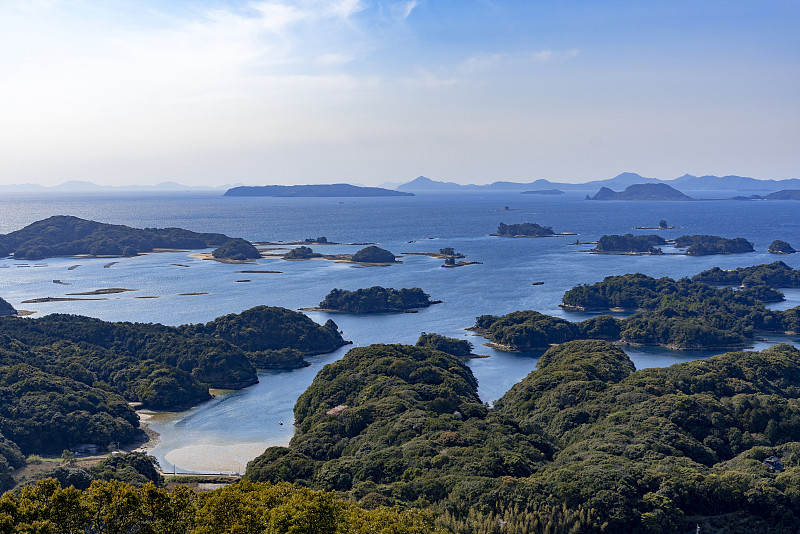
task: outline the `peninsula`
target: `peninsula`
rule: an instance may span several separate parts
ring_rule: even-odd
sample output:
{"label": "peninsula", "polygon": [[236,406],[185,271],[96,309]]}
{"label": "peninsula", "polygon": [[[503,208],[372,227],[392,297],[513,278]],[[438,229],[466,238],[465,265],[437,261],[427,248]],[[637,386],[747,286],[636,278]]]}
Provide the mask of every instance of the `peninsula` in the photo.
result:
{"label": "peninsula", "polygon": [[110,224],[87,220],[72,216],[59,215],[35,222],[19,230],[0,236],[0,256],[13,255],[14,259],[38,260],[50,257],[80,255],[103,256],[134,256],[138,254],[152,252],[158,249],[194,249],[211,248],[222,244],[232,239],[223,234],[213,233],[200,233],[178,228],[166,228],[162,229],[150,228],[141,229],[115,224]]}
{"label": "peninsula", "polygon": [[290,186],[280,185],[254,186],[238,186],[225,191],[224,196],[235,197],[371,197],[394,196],[414,196],[414,193],[393,190],[376,187],[364,187],[341,183],[337,184],[297,185]]}
{"label": "peninsula", "polygon": [[[694,531],[696,518],[724,514],[739,523],[759,526],[735,532],[789,532],[780,525],[797,525],[800,512],[792,482],[800,473],[794,462],[800,429],[785,422],[799,420],[800,410],[795,402],[800,351],[784,344],[759,352],[731,353],[663,368],[637,370],[628,355],[608,341],[585,340],[552,347],[540,357],[537,368],[489,408],[480,401],[476,377],[462,359],[427,347],[380,344],[355,348],[320,372],[295,404],[296,431],[288,447],[272,447],[248,464],[245,478],[251,482],[290,482],[338,492],[355,502],[424,507],[450,532],[601,532],[622,534]],[[771,456],[778,460],[779,474],[767,465]],[[551,531],[541,525],[556,524]]]}

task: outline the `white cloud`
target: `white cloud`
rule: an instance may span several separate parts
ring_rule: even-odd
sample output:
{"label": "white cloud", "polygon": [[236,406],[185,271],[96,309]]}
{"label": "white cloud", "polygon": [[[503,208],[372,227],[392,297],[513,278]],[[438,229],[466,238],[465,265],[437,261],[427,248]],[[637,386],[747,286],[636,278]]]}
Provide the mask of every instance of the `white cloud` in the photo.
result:
{"label": "white cloud", "polygon": [[406,2],[402,3],[394,7],[399,17],[404,20],[408,18],[416,7],[420,6],[420,2],[416,0]]}
{"label": "white cloud", "polygon": [[546,63],[564,61],[574,58],[579,54],[579,50],[575,49],[563,50],[559,51],[553,50],[543,50],[531,53],[530,58],[534,61],[541,63]]}

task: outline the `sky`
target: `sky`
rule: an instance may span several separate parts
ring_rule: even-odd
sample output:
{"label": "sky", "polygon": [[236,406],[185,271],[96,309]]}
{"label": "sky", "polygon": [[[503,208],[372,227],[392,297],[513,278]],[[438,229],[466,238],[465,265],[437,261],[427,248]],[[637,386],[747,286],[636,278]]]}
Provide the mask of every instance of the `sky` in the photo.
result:
{"label": "sky", "polygon": [[789,0],[249,0],[0,0],[0,184],[58,184],[72,179],[107,185],[150,184],[173,181],[188,185],[350,183],[369,185],[409,181],[418,176],[462,183],[488,183],[499,180],[580,182],[609,178],[626,171],[663,179],[689,174],[739,175],[765,179],[800,178],[800,1]]}

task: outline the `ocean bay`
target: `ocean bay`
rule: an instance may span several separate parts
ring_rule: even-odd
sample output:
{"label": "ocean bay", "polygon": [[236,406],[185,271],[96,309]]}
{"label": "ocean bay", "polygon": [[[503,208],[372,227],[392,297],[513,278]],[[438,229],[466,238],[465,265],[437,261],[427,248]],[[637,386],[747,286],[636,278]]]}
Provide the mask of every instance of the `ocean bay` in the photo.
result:
{"label": "ocean bay", "polygon": [[[45,313],[75,313],[116,321],[159,322],[172,325],[201,322],[263,304],[294,309],[315,305],[334,287],[353,289],[381,285],[388,287],[420,287],[442,303],[413,314],[362,316],[314,312],[307,315],[321,324],[331,317],[355,347],[375,343],[414,343],[422,330],[473,341],[476,353],[491,356],[469,363],[478,379],[481,399],[490,403],[535,367],[537,354],[500,353],[482,345],[484,340],[466,331],[478,315],[529,309],[578,321],[589,315],[559,309],[562,293],[576,284],[597,282],[607,275],[640,272],[652,276],[687,277],[714,266],[731,268],[781,260],[797,269],[800,257],[767,255],[766,248],[773,239],[784,239],[797,246],[796,204],[789,202],[586,202],[578,195],[553,198],[497,193],[491,194],[428,195],[385,199],[308,199],[238,198],[198,195],[56,197],[41,194],[3,198],[0,232],[6,233],[51,215],[63,214],[138,227],[180,227],[197,231],[218,232],[255,241],[293,241],[320,236],[339,242],[375,242],[401,256],[403,252],[433,252],[448,246],[483,264],[442,270],[440,260],[422,256],[403,256],[401,264],[385,267],[360,267],[324,261],[259,260],[256,265],[232,265],[194,259],[185,252],[158,253],[131,258],[51,258],[39,261],[0,260],[1,296],[18,308]],[[313,366],[295,371],[262,373],[259,385],[224,395],[182,414],[157,416],[148,423],[161,434],[161,442],[153,451],[165,469],[188,470],[210,470],[203,457],[228,457],[224,471],[240,471],[259,446],[286,443],[291,435],[292,405],[323,365],[343,356],[350,346],[331,354],[310,358]],[[651,233],[631,230],[633,226],[656,224],[662,218],[681,228],[659,232],[667,238],[687,234],[711,234],[749,239],[755,245],[756,253],[726,256],[610,256],[579,253],[573,236],[533,239],[489,237],[499,223],[535,222],[553,227],[556,232],[576,232],[580,241],[591,241],[606,233]],[[662,366],[715,353],[677,352],[648,347],[626,349],[638,367]],[[108,300],[21,303],[27,300],[114,287],[137,290],[103,297]],[[334,245],[314,248],[325,253],[352,253],[358,248]],[[253,268],[275,270],[281,274],[245,274],[236,272]]]}

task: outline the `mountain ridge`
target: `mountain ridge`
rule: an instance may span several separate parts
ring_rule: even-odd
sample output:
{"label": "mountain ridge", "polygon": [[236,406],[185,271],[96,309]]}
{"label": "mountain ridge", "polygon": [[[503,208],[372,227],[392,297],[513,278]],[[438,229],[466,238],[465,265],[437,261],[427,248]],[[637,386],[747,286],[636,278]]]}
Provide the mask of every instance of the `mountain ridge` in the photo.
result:
{"label": "mountain ridge", "polygon": [[719,177],[710,175],[696,176],[689,174],[670,180],[645,177],[633,172],[624,172],[612,178],[601,180],[594,180],[582,183],[574,183],[556,182],[541,178],[531,182],[521,182],[499,181],[483,185],[470,184],[463,185],[452,182],[445,182],[433,180],[424,176],[420,176],[410,182],[398,186],[396,190],[409,192],[460,191],[523,191],[533,189],[558,189],[566,191],[595,191],[603,187],[620,189],[636,184],[665,184],[678,189],[705,191],[775,191],[785,189],[800,189],[800,179],[767,180],[731,175]]}

